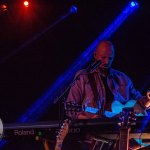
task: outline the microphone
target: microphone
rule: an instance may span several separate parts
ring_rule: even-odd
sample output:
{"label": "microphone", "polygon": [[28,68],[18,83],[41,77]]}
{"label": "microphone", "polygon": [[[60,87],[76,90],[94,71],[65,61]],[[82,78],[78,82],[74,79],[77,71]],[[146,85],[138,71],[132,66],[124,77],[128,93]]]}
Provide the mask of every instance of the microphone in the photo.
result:
{"label": "microphone", "polygon": [[98,68],[101,63],[101,61],[99,60],[93,63],[86,69],[88,74],[89,73],[90,73],[97,68]]}

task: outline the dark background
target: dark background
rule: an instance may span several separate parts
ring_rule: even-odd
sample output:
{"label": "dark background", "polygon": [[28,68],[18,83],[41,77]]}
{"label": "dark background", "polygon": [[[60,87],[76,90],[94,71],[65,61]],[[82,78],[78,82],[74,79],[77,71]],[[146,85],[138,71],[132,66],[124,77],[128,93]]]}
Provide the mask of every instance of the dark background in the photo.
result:
{"label": "dark background", "polygon": [[[27,9],[23,6],[21,1],[14,0],[8,1],[2,1],[8,4],[8,10],[4,12],[0,11],[0,116],[5,123],[15,122],[18,117],[24,113],[26,109],[34,103],[55,81],[78,57],[97,37],[116,17],[119,14],[129,1],[127,0],[79,0],[42,0],[30,1],[30,5]],[[150,34],[150,8],[149,10],[150,0],[141,0],[143,1],[138,1],[140,6],[121,26],[111,37],[110,40],[114,43],[116,51],[116,58],[114,62],[113,67],[125,72],[130,76],[134,83],[136,88],[140,90],[144,96],[146,92],[150,87],[150,70],[149,72],[150,65],[149,61],[150,40],[149,36]],[[27,41],[50,25],[63,15],[67,13],[69,8],[73,5],[77,6],[78,10],[77,14],[72,14],[36,39],[28,44],[24,45]],[[54,106],[45,113],[39,120],[55,120],[59,119],[58,110],[58,106]]]}
{"label": "dark background", "polygon": [[[30,1],[30,5],[27,9],[23,6],[21,1],[12,0],[14,1],[5,1],[8,5],[8,10],[0,13],[0,116],[4,122],[13,122],[45,92],[55,81],[78,57],[117,16],[129,1],[125,0],[114,0],[116,1],[108,0],[71,0],[73,1],[65,0],[44,0]],[[150,40],[149,36],[150,32],[150,12],[149,8],[150,4],[149,0],[139,1],[140,7],[130,16],[112,36],[110,39],[114,43],[116,51],[116,58],[113,67],[125,72],[131,77],[137,89],[141,90],[142,94],[145,94],[150,85],[149,58]],[[63,15],[67,13],[71,5],[74,5],[78,7],[78,12],[69,16],[42,35],[37,39],[24,46],[27,41],[50,25]],[[58,119],[58,110],[51,108],[53,113],[52,115],[50,108],[43,118],[45,120]]]}

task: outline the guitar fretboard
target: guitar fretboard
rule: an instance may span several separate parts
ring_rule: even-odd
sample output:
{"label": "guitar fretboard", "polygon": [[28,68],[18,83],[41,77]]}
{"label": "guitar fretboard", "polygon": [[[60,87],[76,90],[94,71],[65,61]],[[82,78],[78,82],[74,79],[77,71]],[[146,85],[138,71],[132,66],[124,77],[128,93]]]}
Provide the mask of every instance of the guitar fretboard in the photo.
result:
{"label": "guitar fretboard", "polygon": [[128,150],[129,144],[129,134],[130,128],[121,128],[120,131],[119,145],[119,150]]}

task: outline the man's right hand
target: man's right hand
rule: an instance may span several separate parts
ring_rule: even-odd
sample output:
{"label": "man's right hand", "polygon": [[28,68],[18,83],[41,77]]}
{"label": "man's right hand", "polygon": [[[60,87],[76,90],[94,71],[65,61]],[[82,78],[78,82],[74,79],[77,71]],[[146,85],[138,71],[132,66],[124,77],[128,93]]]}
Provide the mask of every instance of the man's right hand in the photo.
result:
{"label": "man's right hand", "polygon": [[83,113],[78,114],[77,119],[93,119],[98,118],[98,115],[93,114],[89,113],[87,113],[83,112]]}

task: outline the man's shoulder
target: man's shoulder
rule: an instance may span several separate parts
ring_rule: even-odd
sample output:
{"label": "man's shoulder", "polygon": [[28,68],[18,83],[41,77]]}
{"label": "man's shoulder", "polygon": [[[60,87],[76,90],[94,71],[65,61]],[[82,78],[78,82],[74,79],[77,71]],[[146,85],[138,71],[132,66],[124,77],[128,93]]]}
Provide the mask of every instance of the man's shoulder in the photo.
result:
{"label": "man's shoulder", "polygon": [[87,77],[88,75],[87,71],[85,70],[87,69],[80,69],[82,70],[78,70],[75,75],[75,77],[79,77],[77,76],[83,77]]}
{"label": "man's shoulder", "polygon": [[78,70],[76,73],[76,75],[87,75],[88,74],[86,70],[87,69],[80,69],[82,70]]}
{"label": "man's shoulder", "polygon": [[121,84],[127,84],[131,83],[131,81],[128,75],[127,76],[124,72],[114,69],[112,69],[111,72],[112,77]]}
{"label": "man's shoulder", "polygon": [[111,67],[110,73],[113,75],[121,76],[128,77],[128,75],[122,71],[112,68]]}

